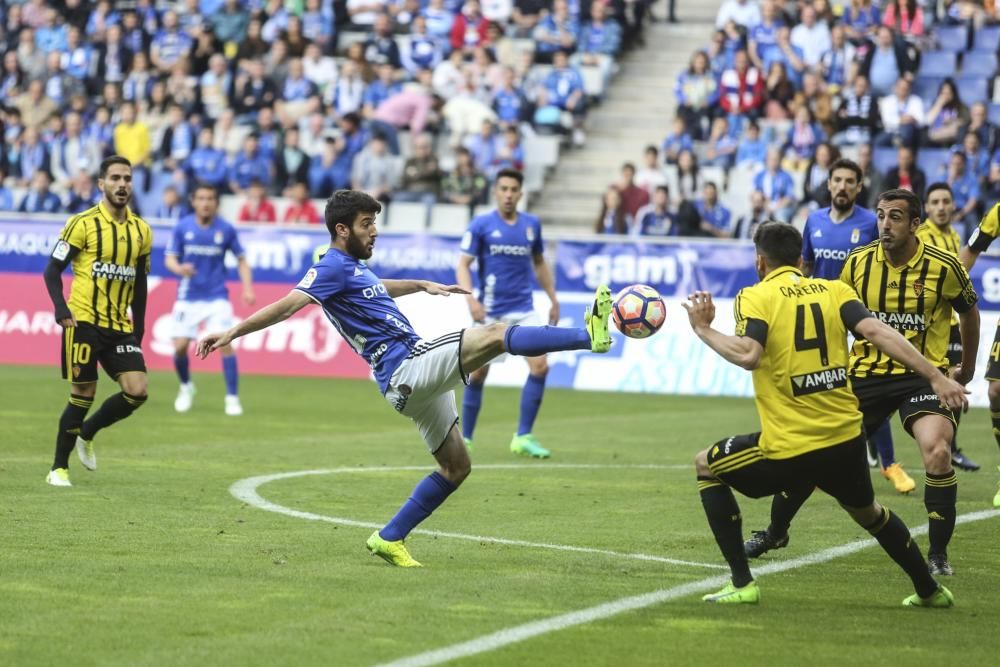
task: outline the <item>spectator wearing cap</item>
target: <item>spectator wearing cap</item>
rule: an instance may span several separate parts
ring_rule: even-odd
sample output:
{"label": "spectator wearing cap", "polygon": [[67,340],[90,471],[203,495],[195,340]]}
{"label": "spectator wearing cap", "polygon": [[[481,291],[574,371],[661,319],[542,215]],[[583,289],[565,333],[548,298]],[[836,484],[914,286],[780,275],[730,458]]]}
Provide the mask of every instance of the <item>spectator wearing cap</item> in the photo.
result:
{"label": "spectator wearing cap", "polygon": [[197,145],[188,157],[183,166],[191,182],[211,185],[221,192],[225,192],[227,185],[226,181],[227,177],[226,158],[225,152],[213,146],[214,133],[211,127],[202,127],[198,133]]}
{"label": "spectator wearing cap", "polygon": [[244,202],[237,215],[237,222],[248,222],[273,223],[277,221],[277,217],[274,205],[267,197],[265,184],[257,179],[253,179],[246,191]]}
{"label": "spectator wearing cap", "polygon": [[272,169],[272,163],[263,156],[259,149],[259,140],[260,136],[255,130],[244,139],[243,148],[235,157],[229,166],[228,177],[230,191],[235,194],[242,194],[253,180],[258,180],[268,187],[273,183]]}
{"label": "spectator wearing cap", "polygon": [[[577,45],[577,36],[580,31],[580,27],[578,23],[569,13],[567,0],[554,0],[552,11],[540,20],[533,33],[536,48],[535,61],[542,63],[551,63],[555,53],[561,50],[574,51]],[[592,5],[592,10],[602,3],[599,0]]]}
{"label": "spectator wearing cap", "polygon": [[306,184],[302,182],[291,185],[290,194],[292,202],[286,209],[282,218],[283,223],[321,224],[323,220],[312,201],[309,198],[309,192]]}
{"label": "spectator wearing cap", "polygon": [[308,179],[311,196],[317,198],[327,198],[334,190],[351,188],[351,182],[350,165],[339,158],[337,139],[327,136],[322,143],[323,147],[321,151],[312,157],[309,164]]}
{"label": "spectator wearing cap", "polygon": [[286,129],[282,138],[281,145],[275,157],[275,191],[286,195],[297,183],[308,183],[310,159],[299,146],[299,129],[295,126],[291,126]]}
{"label": "spectator wearing cap", "polygon": [[56,213],[62,211],[62,204],[58,196],[50,191],[51,178],[48,172],[44,170],[37,170],[31,180],[31,187],[18,206],[18,212],[25,213]]}
{"label": "spectator wearing cap", "polygon": [[479,0],[465,0],[461,13],[456,16],[450,32],[450,44],[453,49],[461,51],[470,56],[476,47],[487,42],[487,28],[490,22],[481,15]]}

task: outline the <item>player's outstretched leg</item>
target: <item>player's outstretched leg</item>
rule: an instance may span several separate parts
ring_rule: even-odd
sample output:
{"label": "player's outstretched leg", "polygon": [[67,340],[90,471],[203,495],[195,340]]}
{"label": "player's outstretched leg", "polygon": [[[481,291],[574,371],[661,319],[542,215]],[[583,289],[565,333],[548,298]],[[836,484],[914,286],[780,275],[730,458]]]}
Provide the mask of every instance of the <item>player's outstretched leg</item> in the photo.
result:
{"label": "player's outstretched leg", "polygon": [[404,544],[404,539],[415,527],[433,513],[461,484],[471,471],[471,462],[465,445],[457,427],[452,426],[444,443],[434,454],[440,468],[417,484],[410,497],[391,520],[380,530],[373,533],[368,539],[366,545],[369,551],[393,565],[401,567],[422,567],[410,554]]}
{"label": "player's outstretched leg", "polygon": [[467,447],[471,449],[473,441],[473,437],[479,413],[481,408],[485,381],[488,375],[489,366],[487,365],[469,374],[469,381],[463,393],[461,426],[463,438]]}
{"label": "player's outstretched leg", "polygon": [[179,413],[185,413],[189,411],[192,405],[196,390],[191,378],[188,351],[191,342],[191,338],[174,338],[174,366],[180,385],[174,405],[175,411]]}
{"label": "player's outstretched leg", "polygon": [[[69,477],[68,465],[70,455],[76,445],[78,433],[86,415],[93,403],[93,395],[96,390],[96,385],[74,385],[70,398],[60,418],[53,463],[45,481],[51,485],[65,487],[72,486]],[[91,450],[89,458],[86,452],[81,454],[81,460],[88,469],[92,470],[96,469],[96,458]]]}
{"label": "player's outstretched leg", "polygon": [[843,507],[856,522],[863,527],[875,538],[886,553],[906,572],[914,586],[915,594],[905,599],[902,603],[907,606],[950,607],[953,603],[953,597],[949,591],[934,580],[915,541],[911,537],[909,530],[902,520],[888,509],[880,506],[876,501],[866,508]]}
{"label": "player's outstretched leg", "polygon": [[695,463],[699,492],[709,525],[722,554],[729,565],[731,572],[731,582],[721,590],[703,597],[703,601],[727,604],[757,604],[760,598],[760,591],[750,571],[748,560],[743,548],[741,512],[731,489],[713,476],[708,465],[708,451],[704,450],[696,456]]}
{"label": "player's outstretched leg", "polygon": [[81,425],[76,444],[77,448],[82,447],[93,453],[93,439],[100,430],[128,417],[147,401],[147,377],[145,373],[137,371],[129,371],[119,376],[119,383],[122,387],[122,391],[107,398],[97,411]]}
{"label": "player's outstretched leg", "polygon": [[238,377],[237,358],[233,349],[230,345],[222,349],[222,365],[226,389],[225,406],[225,414],[231,416],[238,416],[243,414],[243,411],[238,394]]}
{"label": "player's outstretched leg", "polygon": [[513,453],[538,458],[549,458],[551,454],[549,450],[541,446],[532,433],[534,423],[542,402],[548,370],[547,359],[543,357],[528,357],[529,373],[521,394],[520,409],[518,429],[511,441],[510,448]]}

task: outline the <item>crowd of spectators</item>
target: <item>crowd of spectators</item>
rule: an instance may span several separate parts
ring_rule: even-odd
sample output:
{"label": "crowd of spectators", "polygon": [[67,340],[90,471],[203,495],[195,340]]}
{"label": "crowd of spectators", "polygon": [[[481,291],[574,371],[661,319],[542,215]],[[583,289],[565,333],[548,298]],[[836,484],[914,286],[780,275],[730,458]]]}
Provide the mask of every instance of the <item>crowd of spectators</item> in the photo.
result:
{"label": "crowd of spectators", "polygon": [[615,72],[615,60],[623,49],[641,40],[644,0],[133,0],[10,0],[0,4],[1,99],[0,210],[31,212],[77,212],[99,199],[94,177],[101,158],[116,152],[135,164],[136,205],[146,217],[177,217],[194,183],[211,183],[224,194],[241,195],[240,218],[247,221],[275,221],[274,196],[291,200],[282,220],[316,222],[321,218],[309,199],[326,197],[335,188],[359,188],[383,200],[482,204],[492,175],[502,168],[523,166],[525,133],[560,133],[577,145],[585,142],[583,123],[588,105],[596,101],[584,93],[581,68],[595,68],[605,80]]}
{"label": "crowd of spectators", "polygon": [[[960,234],[968,235],[988,201],[1000,198],[1000,145],[995,120],[1000,120],[1000,105],[990,105],[1000,43],[1000,12],[995,3],[955,0],[922,4],[922,0],[854,0],[835,6],[828,0],[728,0],[720,7],[709,45],[693,54],[675,86],[677,116],[661,144],[646,149],[642,180],[631,181],[635,168],[626,164],[622,179],[606,194],[595,230],[650,234],[749,237],[755,224],[768,217],[799,223],[811,209],[830,205],[826,182],[829,165],[842,155],[857,160],[865,171],[865,188],[859,203],[871,205],[881,188],[904,187],[922,195],[927,184],[943,180],[951,185],[958,203],[954,223]],[[727,193],[731,211],[719,203],[720,190]],[[638,184],[642,196],[624,195]]]}

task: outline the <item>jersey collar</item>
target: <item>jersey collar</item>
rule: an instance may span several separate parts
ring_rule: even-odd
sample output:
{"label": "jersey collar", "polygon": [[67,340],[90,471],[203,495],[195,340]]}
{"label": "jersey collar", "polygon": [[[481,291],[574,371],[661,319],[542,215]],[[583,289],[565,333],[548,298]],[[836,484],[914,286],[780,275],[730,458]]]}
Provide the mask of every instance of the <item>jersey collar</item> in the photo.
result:
{"label": "jersey collar", "polygon": [[923,258],[925,245],[921,239],[917,236],[917,249],[912,258],[904,265],[899,267],[895,267],[889,264],[885,255],[884,249],[880,241],[876,250],[875,260],[886,264],[893,268],[899,269],[906,268],[915,268]]}
{"label": "jersey collar", "polygon": [[791,266],[785,266],[774,270],[764,278],[762,282],[766,282],[781,275],[792,273],[798,275],[800,278],[804,276],[798,268]]}
{"label": "jersey collar", "polygon": [[105,206],[102,199],[97,205],[100,215],[107,221],[116,224],[128,224],[132,219],[133,214],[130,209],[126,205],[126,217],[124,223],[118,223],[113,217]]}

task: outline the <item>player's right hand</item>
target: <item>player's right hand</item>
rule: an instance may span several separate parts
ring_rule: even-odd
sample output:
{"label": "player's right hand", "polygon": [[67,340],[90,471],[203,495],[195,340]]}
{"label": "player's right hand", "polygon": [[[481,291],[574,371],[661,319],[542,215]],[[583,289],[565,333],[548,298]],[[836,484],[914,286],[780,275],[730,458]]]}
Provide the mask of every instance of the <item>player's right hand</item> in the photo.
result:
{"label": "player's right hand", "polygon": [[179,265],[179,269],[181,277],[190,278],[196,274],[196,269],[192,263],[185,263]]}
{"label": "player's right hand", "polygon": [[219,333],[211,333],[206,335],[198,341],[196,351],[199,358],[204,359],[213,351],[227,345],[232,342],[232,338],[224,332]]}
{"label": "player's right hand", "polygon": [[971,392],[958,382],[941,374],[931,385],[943,405],[951,410],[962,410],[962,412],[967,412],[969,406],[967,397]]}

